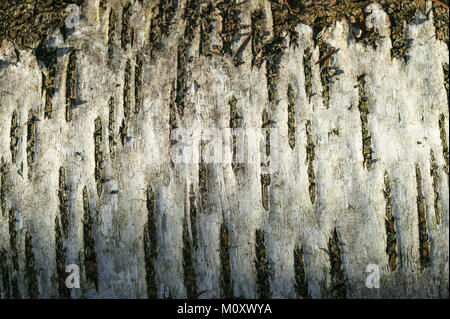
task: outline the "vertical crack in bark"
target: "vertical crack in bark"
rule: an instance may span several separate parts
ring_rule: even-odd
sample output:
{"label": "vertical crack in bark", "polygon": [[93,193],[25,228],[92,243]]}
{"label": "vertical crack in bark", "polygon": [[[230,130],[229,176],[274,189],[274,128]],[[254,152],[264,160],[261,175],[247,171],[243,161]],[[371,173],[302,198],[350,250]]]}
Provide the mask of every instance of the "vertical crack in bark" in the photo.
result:
{"label": "vertical crack in bark", "polygon": [[291,149],[294,149],[296,144],[295,136],[296,130],[295,109],[295,94],[293,89],[292,88],[291,84],[289,84],[287,93],[288,101],[288,135],[289,145]]}
{"label": "vertical crack in bark", "polygon": [[207,206],[207,197],[208,193],[207,180],[207,164],[204,162],[203,157],[203,149],[205,148],[205,144],[203,140],[201,140],[200,145],[200,155],[201,157],[199,165],[199,183],[200,205],[203,212],[206,210]]}
{"label": "vertical crack in bark", "polygon": [[187,218],[188,217],[184,216],[183,223],[183,233],[182,237],[183,239],[183,246],[182,250],[183,254],[183,263],[184,279],[184,283],[186,290],[188,300],[189,299],[195,299],[197,292],[197,280],[195,270],[193,250],[192,245],[191,238],[189,232]]}
{"label": "vertical crack in bark", "polygon": [[108,134],[109,150],[110,158],[113,159],[115,158],[116,134],[115,136],[115,101],[114,97],[110,97],[108,104],[109,108],[108,130]]}
{"label": "vertical crack in bark", "polygon": [[130,94],[131,86],[130,82],[131,76],[131,67],[130,60],[127,60],[124,73],[124,87],[123,98],[124,108],[123,106],[124,112],[124,118],[127,126],[131,116],[131,105]]}
{"label": "vertical crack in bark", "polygon": [[198,248],[198,244],[197,223],[197,215],[196,200],[196,196],[194,191],[194,187],[191,183],[189,191],[190,212],[191,233],[192,235],[193,246],[195,250]]}
{"label": "vertical crack in bark", "polygon": [[127,3],[123,9],[122,14],[122,20],[121,41],[121,45],[123,50],[127,50],[128,45],[131,41],[130,38],[130,34],[129,25],[131,13],[131,3]]}
{"label": "vertical crack in bark", "polygon": [[313,205],[315,203],[316,195],[316,191],[315,174],[314,169],[315,149],[315,145],[314,145],[312,136],[311,131],[311,122],[309,119],[306,124],[307,143],[306,148],[306,162],[308,166],[307,173],[308,173],[309,189],[309,194],[311,202]]}
{"label": "vertical crack in bark", "polygon": [[156,6],[152,10],[152,16],[150,24],[149,40],[150,46],[150,53],[152,57],[156,50],[160,49],[162,45],[162,39],[168,36],[170,32],[170,26],[172,25],[173,19],[175,16],[178,5],[178,0],[170,0],[166,1],[162,0],[159,0]]}
{"label": "vertical crack in bark", "polygon": [[422,190],[422,180],[421,171],[419,165],[416,165],[416,170],[417,192],[417,204],[419,228],[419,236],[420,262],[422,269],[431,265],[430,252],[430,243],[428,233],[426,215],[426,207]]}
{"label": "vertical crack in bark", "polygon": [[390,181],[390,177],[387,170],[384,175],[384,188],[383,192],[386,203],[385,210],[385,224],[387,239],[386,252],[389,259],[389,263],[391,271],[395,271],[397,269],[398,263],[397,257],[398,253],[396,229],[396,222],[393,213],[391,188]]}
{"label": "vertical crack in bark", "polygon": [[439,185],[439,177],[438,166],[436,162],[434,154],[433,149],[430,149],[430,174],[432,179],[432,183],[434,195],[434,206],[436,222],[439,226],[441,219],[441,206],[440,202]]}
{"label": "vertical crack in bark", "polygon": [[102,190],[102,183],[104,178],[103,159],[102,145],[103,139],[103,129],[101,119],[99,115],[96,119],[94,123],[95,128],[94,131],[95,155],[95,170],[94,174],[97,186],[97,190],[98,196],[101,196]]}
{"label": "vertical crack in bark", "polygon": [[269,279],[271,273],[267,259],[267,253],[265,243],[265,236],[263,231],[257,229],[255,234],[256,236],[255,250],[256,254],[255,262],[256,274],[256,282],[257,298],[266,299],[271,298]]}
{"label": "vertical crack in bark", "polygon": [[127,137],[128,132],[127,131],[127,126],[124,118],[122,121],[122,123],[119,129],[120,138],[122,146],[126,145],[125,144],[125,141]]}
{"label": "vertical crack in bark", "polygon": [[[270,208],[269,185],[270,187],[271,179],[270,174],[261,174],[261,184],[262,202],[264,209],[268,211]],[[262,127],[265,131],[265,143],[266,147],[265,151],[267,157],[270,156],[270,126],[271,124],[269,112],[265,108],[262,115]],[[269,162],[261,163],[262,169],[269,166],[270,164]]]}
{"label": "vertical crack in bark", "polygon": [[8,266],[7,253],[5,249],[1,249],[0,252],[0,269],[2,281],[3,297],[3,299],[9,299],[11,298],[10,289],[10,279],[9,270]]}
{"label": "vertical crack in bark", "polygon": [[304,50],[303,59],[304,74],[305,80],[305,91],[309,104],[312,96],[313,96],[312,75],[312,69],[311,62],[312,54],[310,49],[309,47]]}
{"label": "vertical crack in bark", "polygon": [[[327,59],[320,63],[320,77],[322,85],[322,94],[323,104],[327,110],[329,108],[330,92],[330,73],[332,69],[330,65],[330,59]],[[319,56],[321,57],[326,55],[330,50],[326,44],[321,40],[318,42],[319,48]]]}
{"label": "vertical crack in bark", "polygon": [[218,9],[222,18],[222,31],[221,35],[222,41],[222,54],[230,56],[232,55],[232,45],[236,35],[240,31],[242,27],[240,23],[239,13],[241,12],[238,6],[232,2],[227,0],[224,0],[217,4]]}
{"label": "vertical crack in bark", "polygon": [[28,283],[28,297],[31,299],[37,299],[38,297],[37,276],[35,268],[35,260],[33,252],[32,237],[27,230],[25,237],[25,248],[26,270],[26,276]]}
{"label": "vertical crack in bark", "polygon": [[69,221],[69,207],[68,202],[69,198],[68,193],[68,187],[66,183],[66,172],[64,167],[60,167],[59,174],[59,188],[58,192],[59,202],[59,210],[61,222],[61,226],[66,239],[68,237]]}
{"label": "vertical crack in bark", "polygon": [[6,181],[6,164],[3,157],[1,158],[0,167],[0,207],[2,214],[3,217],[6,217],[6,210],[7,212],[6,205],[6,192],[7,188]]}
{"label": "vertical crack in bark", "polygon": [[210,38],[212,30],[212,20],[211,15],[213,11],[213,4],[210,2],[204,2],[199,4],[200,8],[199,16],[198,18],[200,26],[200,34],[199,55],[209,55],[210,47]]}
{"label": "vertical crack in bark", "polygon": [[107,8],[107,2],[109,1],[105,0],[99,0],[99,13],[100,17],[102,17]]}
{"label": "vertical crack in bark", "polygon": [[109,18],[108,33],[108,54],[109,62],[113,59],[114,53],[114,47],[116,31],[116,14],[112,7],[110,10]]}
{"label": "vertical crack in bark", "polygon": [[72,119],[72,109],[76,107],[77,99],[76,85],[77,77],[77,72],[76,67],[77,59],[76,54],[73,49],[69,54],[67,69],[66,82],[66,122],[70,122]]}
{"label": "vertical crack in bark", "polygon": [[34,165],[35,156],[35,152],[36,130],[36,123],[35,125],[36,120],[37,120],[33,114],[32,110],[30,110],[28,115],[27,126],[27,158],[28,174],[28,178],[31,179]]}
{"label": "vertical crack in bark", "polygon": [[338,234],[336,229],[334,229],[333,233],[329,240],[329,244],[328,246],[330,257],[331,270],[332,286],[332,297],[336,299],[347,299],[348,284],[347,280],[345,276],[344,268],[342,260],[342,249]]}
{"label": "vertical crack in bark", "polygon": [[237,143],[238,138],[236,135],[237,133],[235,129],[241,128],[242,124],[241,121],[242,117],[238,114],[237,107],[237,100],[235,96],[232,96],[228,103],[230,107],[230,127],[232,130],[232,163],[231,165],[234,172],[236,174],[238,170],[242,169],[243,167],[242,163],[239,161],[237,152],[238,148],[238,141]]}
{"label": "vertical crack in bark", "polygon": [[308,283],[306,277],[306,271],[304,261],[303,247],[297,246],[294,249],[294,261],[295,281],[294,283],[297,295],[297,296],[305,299],[310,298],[308,290]]}
{"label": "vertical crack in bark", "polygon": [[[450,103],[449,88],[449,64],[447,63],[443,63],[444,82],[444,86],[447,94],[447,105],[448,107]],[[446,29],[448,34],[448,26]],[[436,20],[437,19],[433,20],[436,21]]]}
{"label": "vertical crack in bark", "polygon": [[447,137],[445,125],[445,115],[441,114],[439,118],[440,137],[443,150],[443,155],[445,162],[445,170],[448,176],[449,174],[449,150],[447,142]]}
{"label": "vertical crack in bark", "polygon": [[55,247],[56,269],[56,273],[58,285],[59,298],[66,299],[70,298],[70,292],[66,285],[65,280],[66,275],[65,271],[66,261],[66,250],[63,246],[63,240],[62,236],[60,222],[57,216],[55,219]]}
{"label": "vertical crack in bark", "polygon": [[124,81],[123,102],[123,106],[124,116],[120,130],[121,140],[123,146],[125,144],[125,140],[128,136],[128,127],[131,115],[131,110],[130,89],[131,67],[130,60],[127,60],[125,67],[124,74]]}
{"label": "vertical crack in bark", "polygon": [[16,163],[18,155],[18,151],[20,139],[19,134],[19,122],[16,110],[14,110],[12,114],[11,124],[10,133],[10,147],[12,163]]}
{"label": "vertical crack in bark", "polygon": [[51,119],[52,115],[52,102],[56,89],[56,76],[57,58],[57,54],[56,50],[51,50],[46,44],[43,40],[36,49],[34,53],[38,62],[42,62],[45,66],[45,70],[42,74],[42,93],[46,92],[45,93],[44,116],[45,119]]}
{"label": "vertical crack in bark", "polygon": [[221,272],[220,285],[222,293],[222,298],[228,299],[232,299],[234,297],[233,292],[233,287],[231,269],[230,243],[229,238],[229,234],[227,225],[223,222],[220,228],[220,252]]}
{"label": "vertical crack in bark", "polygon": [[137,54],[136,58],[135,67],[135,79],[134,77],[135,86],[134,91],[135,89],[135,113],[137,114],[139,113],[142,106],[143,101],[142,96],[142,76],[143,58],[141,54]]}
{"label": "vertical crack in bark", "polygon": [[10,251],[13,269],[13,274],[12,272],[11,277],[12,299],[16,299],[20,298],[19,292],[18,279],[20,273],[19,264],[19,258],[18,253],[17,242],[16,217],[16,211],[13,207],[9,211],[9,227],[10,247]]}
{"label": "vertical crack in bark", "polygon": [[265,36],[265,31],[263,27],[263,23],[265,22],[265,12],[259,8],[253,12],[251,16],[251,28],[250,32],[252,32],[251,40],[252,40],[251,46],[252,52],[252,67],[257,64],[259,64],[262,57],[264,46],[263,40]]}
{"label": "vertical crack in bark", "polygon": [[89,285],[94,285],[95,289],[98,290],[98,268],[96,260],[95,243],[93,224],[89,202],[87,187],[84,187],[83,192],[83,207],[84,211],[83,222],[83,230],[84,252],[84,263],[85,269],[86,279]]}
{"label": "vertical crack in bark", "polygon": [[156,275],[154,265],[154,263],[157,257],[158,250],[158,246],[156,232],[156,198],[155,194],[150,186],[149,186],[147,190],[147,197],[146,201],[148,217],[146,227],[144,227],[144,252],[145,258],[146,280],[147,286],[148,298],[154,299],[157,298],[158,289],[156,279]]}
{"label": "vertical crack in bark", "polygon": [[368,116],[369,110],[368,105],[368,101],[365,90],[365,74],[358,76],[358,78],[359,102],[358,109],[359,107],[360,114],[362,133],[363,157],[363,166],[369,170],[370,170],[372,163],[372,157],[371,138],[368,125]]}
{"label": "vertical crack in bark", "polygon": [[186,73],[187,55],[187,45],[183,45],[179,44],[177,52],[177,72],[176,91],[175,104],[178,114],[183,115],[184,113],[185,101],[186,83],[187,71]]}
{"label": "vertical crack in bark", "polygon": [[295,29],[299,22],[298,17],[289,13],[284,2],[271,1],[270,4],[273,20],[273,37],[272,41],[265,43],[262,56],[264,58],[255,61],[256,66],[260,67],[265,60],[266,62],[266,74],[268,90],[268,95],[269,103],[272,104],[275,102],[275,95],[279,64],[284,51],[286,48],[285,41],[287,31],[291,44],[297,45],[298,34]]}

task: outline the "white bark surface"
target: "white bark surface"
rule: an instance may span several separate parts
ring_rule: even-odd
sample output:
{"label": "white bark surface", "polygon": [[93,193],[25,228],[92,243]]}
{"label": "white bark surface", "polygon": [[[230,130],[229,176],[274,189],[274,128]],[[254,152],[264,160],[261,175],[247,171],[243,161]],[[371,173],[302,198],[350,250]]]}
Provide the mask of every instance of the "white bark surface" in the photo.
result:
{"label": "white bark surface", "polygon": [[[0,60],[8,62],[0,66],[0,156],[5,164],[5,177],[0,183],[5,192],[6,214],[0,213],[0,249],[6,251],[10,281],[17,277],[20,297],[29,298],[25,234],[31,234],[38,298],[59,297],[55,239],[55,218],[60,218],[59,171],[64,166],[68,198],[68,236],[62,236],[66,264],[81,265],[81,289],[71,289],[72,298],[148,298],[143,235],[148,216],[146,191],[150,185],[156,196],[156,236],[158,247],[154,265],[158,298],[189,296],[184,280],[183,249],[183,221],[186,215],[191,239],[189,187],[192,183],[196,195],[198,248],[192,250],[198,292],[206,290],[199,298],[221,298],[220,224],[228,226],[233,296],[258,298],[255,262],[255,231],[263,230],[271,275],[269,281],[271,298],[297,298],[295,287],[294,248],[302,246],[309,295],[314,298],[330,298],[333,286],[328,243],[335,229],[339,237],[348,298],[448,298],[449,270],[449,176],[443,148],[448,147],[448,103],[442,64],[449,60],[447,45],[435,39],[432,19],[407,27],[412,42],[407,63],[390,57],[389,19],[376,3],[367,8],[366,23],[372,23],[382,37],[375,49],[348,39],[349,27],[345,21],[338,22],[322,34],[328,44],[339,49],[329,62],[343,71],[330,85],[330,107],[323,106],[319,64],[312,63],[312,84],[315,95],[309,100],[306,95],[303,59],[304,49],[311,48],[313,62],[319,60],[319,48],[314,46],[311,27],[298,24],[299,46],[289,46],[283,54],[276,83],[275,106],[269,103],[265,65],[252,67],[250,45],[244,48],[242,65],[235,67],[230,58],[199,55],[195,44],[191,48],[192,62],[188,63],[184,115],[177,114],[177,126],[195,130],[192,145],[200,146],[200,128],[228,128],[230,121],[229,101],[234,95],[243,128],[261,128],[263,109],[270,109],[270,116],[280,133],[278,150],[272,149],[278,159],[278,170],[272,175],[269,187],[269,212],[263,208],[258,136],[247,144],[256,157],[256,163],[248,164],[241,170],[233,170],[230,161],[207,167],[207,206],[200,207],[199,164],[171,164],[169,114],[174,84],[177,80],[177,50],[182,32],[182,10],[178,10],[169,36],[163,40],[163,48],[150,57],[147,45],[151,4],[136,1],[131,8],[134,42],[121,50],[120,29],[122,15],[118,14],[113,63],[109,64],[107,35],[109,10],[120,8],[124,3],[112,0],[103,15],[99,12],[97,0],[86,1],[80,26],[64,41],[58,30],[52,33],[62,47],[76,47],[76,92],[78,100],[87,102],[72,109],[72,121],[66,121],[66,81],[69,53],[57,59],[56,92],[53,97],[51,118],[44,118],[45,95],[42,76],[46,71],[30,50],[20,50],[17,56],[11,43],[4,41],[0,49]],[[86,283],[83,228],[83,188],[88,192],[94,234],[98,287]],[[386,200],[383,194],[385,171],[390,177],[393,214],[397,230],[398,268],[392,272],[386,251]],[[370,134],[373,164],[369,170],[364,165],[361,120],[357,77],[365,73],[365,87],[369,108],[367,121]],[[416,165],[420,168],[431,264],[422,269],[420,259],[419,222]],[[97,117],[101,119],[104,180],[100,197],[97,192],[94,130]],[[125,67],[129,59],[131,68],[130,83],[131,114],[124,146],[120,142],[119,128],[124,118]],[[315,151],[314,164],[316,199],[312,204],[309,193],[306,125],[309,120]],[[27,121],[30,110],[40,120],[35,123],[34,165],[30,178],[27,157]],[[288,85],[295,95],[295,148],[288,144]],[[137,54],[142,54],[142,104],[139,113],[135,113],[135,63]],[[380,289],[368,289],[365,283],[369,263],[380,267]],[[266,27],[270,30],[270,7],[262,0],[248,3],[241,14],[242,24],[250,24],[251,9],[263,4],[269,21]],[[11,251],[10,209],[14,212],[19,269],[14,268]],[[430,153],[432,149],[437,166],[440,221],[437,216]],[[17,115],[18,131],[17,157],[14,162],[10,144],[13,112]],[[0,275],[0,297],[7,298],[12,288]],[[111,96],[114,100],[114,126],[109,130]],[[115,135],[115,157],[110,156],[109,135]],[[441,116],[447,141],[442,141],[439,120]],[[230,149],[230,139],[226,138],[224,148]],[[235,51],[242,39],[232,44]]]}

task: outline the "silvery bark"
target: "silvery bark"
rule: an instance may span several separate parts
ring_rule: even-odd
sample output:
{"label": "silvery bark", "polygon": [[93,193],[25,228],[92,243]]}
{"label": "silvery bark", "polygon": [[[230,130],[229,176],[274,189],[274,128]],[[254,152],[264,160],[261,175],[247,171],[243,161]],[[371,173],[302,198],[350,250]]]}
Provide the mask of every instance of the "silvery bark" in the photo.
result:
{"label": "silvery bark", "polygon": [[[374,47],[358,41],[359,32],[346,21],[337,21],[318,34],[311,26],[300,24],[281,34],[274,33],[274,16],[279,13],[269,1],[253,1],[233,7],[234,2],[193,4],[189,1],[86,1],[80,8],[81,19],[70,29],[53,29],[38,49],[18,48],[5,39],[0,47],[0,298],[182,298],[259,297],[284,298],[448,298],[449,223],[448,82],[448,45],[436,38],[432,12],[425,16],[421,11],[405,29],[409,40],[408,59],[391,57],[391,28],[388,16],[376,2],[365,9],[365,25],[379,34]],[[218,164],[201,160],[210,143],[201,139],[201,130],[217,128],[224,156]],[[227,128],[277,133],[277,143],[268,143],[265,134],[250,135],[246,141],[232,136]],[[66,266],[74,264],[80,268],[80,288],[66,288]],[[190,144],[193,156],[186,164],[174,160],[174,149],[184,151]],[[268,173],[261,163],[266,154],[276,169]],[[232,163],[238,148],[244,148],[244,163]],[[179,128],[192,132],[188,142],[176,135]],[[327,52],[320,45],[336,49],[329,57],[317,63]],[[378,270],[380,280],[378,289],[375,275]],[[241,30],[234,30],[236,17]],[[276,61],[267,55],[275,51]]]}

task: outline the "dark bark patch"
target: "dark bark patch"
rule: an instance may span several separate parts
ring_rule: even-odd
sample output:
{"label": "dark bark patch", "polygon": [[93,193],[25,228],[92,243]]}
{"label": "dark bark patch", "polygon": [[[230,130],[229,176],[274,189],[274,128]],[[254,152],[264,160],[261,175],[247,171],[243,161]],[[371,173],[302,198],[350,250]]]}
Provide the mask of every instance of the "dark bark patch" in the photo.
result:
{"label": "dark bark patch", "polygon": [[95,169],[94,174],[97,186],[97,190],[98,196],[101,196],[102,190],[102,183],[104,179],[103,156],[102,146],[103,140],[103,128],[101,118],[97,117],[94,123],[94,132],[95,156]]}
{"label": "dark bark patch", "polygon": [[122,14],[122,19],[121,40],[121,45],[123,50],[127,50],[127,48],[131,41],[130,34],[130,30],[129,26],[131,14],[131,7],[132,7],[131,3],[127,3],[123,9]]}
{"label": "dark bark patch", "polygon": [[369,170],[372,165],[372,155],[371,138],[369,130],[368,120],[369,108],[368,103],[368,99],[366,95],[365,86],[366,81],[365,80],[365,74],[358,76],[358,77],[359,103],[358,107],[360,114],[362,135],[363,157],[363,166]]}
{"label": "dark bark patch", "polygon": [[240,147],[243,145],[238,145],[238,139],[237,132],[233,130],[242,127],[242,118],[237,109],[237,100],[235,96],[232,96],[228,103],[230,108],[230,127],[232,130],[232,164],[231,165],[234,172],[236,174],[238,170],[242,169],[243,166],[238,157],[238,147]]}
{"label": "dark bark patch", "polygon": [[173,18],[175,17],[176,10],[178,7],[178,0],[159,0],[157,4],[153,7],[152,12],[152,16],[150,24],[149,40],[150,46],[150,53],[153,57],[155,51],[162,48],[162,40],[169,35],[171,26],[173,22]]}
{"label": "dark bark patch", "polygon": [[441,219],[441,207],[439,189],[439,178],[438,165],[437,165],[433,149],[430,149],[430,174],[432,179],[432,183],[434,196],[434,207],[436,222],[439,226]]}
{"label": "dark bark patch", "polygon": [[342,260],[342,248],[336,228],[333,233],[329,240],[329,244],[328,246],[330,257],[331,270],[332,288],[332,297],[336,299],[347,299],[348,283],[345,274],[344,268]]}
{"label": "dark bark patch", "polygon": [[115,132],[115,101],[114,97],[110,97],[108,104],[109,109],[108,128],[108,134],[109,150],[110,158],[112,159],[116,158],[115,157],[116,137]]}
{"label": "dark bark patch", "polygon": [[0,252],[0,269],[2,281],[3,299],[9,299],[11,298],[10,289],[10,277],[8,265],[7,253],[5,249],[1,249]]}
{"label": "dark bark patch", "polygon": [[143,58],[141,54],[136,55],[135,70],[135,79],[134,77],[135,87],[134,89],[135,93],[135,113],[137,114],[139,113],[142,106],[143,101],[142,94],[142,74],[143,62]]}
{"label": "dark bark patch", "polygon": [[194,262],[193,247],[191,239],[189,232],[187,219],[184,215],[183,224],[183,249],[182,247],[183,259],[184,283],[186,290],[188,300],[189,299],[195,299],[197,295],[197,281]]}
{"label": "dark bark patch", "polygon": [[17,114],[18,113],[14,110],[12,114],[10,133],[10,145],[11,157],[12,163],[16,163],[18,155],[19,143],[20,143],[19,130],[19,120]]}
{"label": "dark bark patch", "polygon": [[64,299],[70,299],[70,291],[67,287],[65,282],[66,278],[65,265],[66,267],[66,249],[63,245],[63,241],[59,219],[57,216],[55,219],[55,247],[56,269],[56,274],[58,286],[59,298]]}
{"label": "dark bark patch", "polygon": [[194,249],[198,249],[198,243],[197,222],[197,212],[196,201],[196,197],[193,185],[191,183],[189,191],[189,197],[190,207],[189,212],[190,210],[190,216],[191,230],[193,245]]}
{"label": "dark bark patch", "polygon": [[416,164],[416,171],[417,193],[417,205],[419,229],[419,246],[420,264],[422,269],[431,265],[430,248],[430,242],[428,234],[426,215],[426,207],[424,198],[422,190],[422,177],[420,167]]}
{"label": "dark bark patch", "polygon": [[60,167],[59,174],[59,188],[58,192],[59,202],[59,213],[61,221],[62,231],[66,239],[68,237],[69,223],[69,202],[68,187],[66,183],[66,172],[64,167]]}
{"label": "dark bark patch", "polygon": [[384,178],[384,188],[383,192],[386,203],[385,210],[385,224],[387,240],[386,245],[386,252],[388,256],[391,271],[396,271],[398,264],[398,255],[396,222],[393,213],[392,201],[391,184],[389,173],[385,171]]}
{"label": "dark bark patch", "polygon": [[449,150],[447,142],[447,137],[445,123],[445,115],[441,114],[439,118],[440,137],[443,150],[443,154],[445,162],[445,170],[448,176],[449,174]]}
{"label": "dark bark patch", "polygon": [[296,130],[295,107],[295,94],[293,89],[291,85],[289,84],[287,93],[288,101],[288,140],[290,148],[293,149],[295,148],[296,142],[295,136]]}
{"label": "dark bark patch", "polygon": [[1,158],[0,167],[0,207],[2,214],[3,217],[6,217],[6,213],[7,209],[6,208],[6,193],[7,189],[6,180],[6,170],[7,172],[6,164],[3,157]]}
{"label": "dark bark patch", "polygon": [[306,162],[308,166],[307,172],[308,172],[309,189],[309,193],[310,199],[312,204],[314,204],[316,199],[316,192],[315,173],[314,168],[315,150],[315,146],[311,132],[311,121],[308,120],[306,124],[307,145],[306,146]]}
{"label": "dark bark patch", "polygon": [[28,283],[28,297],[31,299],[37,299],[38,295],[37,276],[35,266],[35,260],[33,252],[32,238],[28,231],[26,232],[25,239],[25,248],[26,270],[26,276]]}
{"label": "dark bark patch", "polygon": [[89,202],[88,192],[86,187],[84,187],[83,192],[83,208],[84,212],[83,221],[83,230],[84,252],[84,263],[85,269],[86,279],[89,284],[94,285],[95,289],[98,289],[98,266],[96,260],[95,244],[95,240],[92,217]]}
{"label": "dark bark patch", "polygon": [[18,239],[16,227],[16,210],[13,208],[9,210],[9,226],[10,248],[10,252],[12,263],[13,268],[13,272],[11,275],[11,279],[12,299],[16,299],[20,298],[18,282],[18,278],[20,273],[19,264],[19,259],[17,243]]}
{"label": "dark bark patch", "polygon": [[33,114],[32,110],[30,110],[28,115],[27,126],[27,158],[28,174],[28,178],[31,179],[33,171],[35,156],[35,152],[36,130],[36,118]]}
{"label": "dark bark patch", "polygon": [[310,298],[308,290],[308,283],[306,277],[306,271],[304,261],[303,247],[296,246],[294,250],[294,265],[295,279],[294,284],[296,291],[298,297],[306,299],[306,298]]}
{"label": "dark bark patch", "polygon": [[309,103],[313,95],[312,76],[312,69],[311,62],[312,56],[311,49],[307,47],[304,51],[303,58],[303,63],[305,82],[305,91],[308,101]]}
{"label": "dark bark patch", "polygon": [[108,29],[108,54],[109,62],[113,59],[114,53],[114,47],[116,32],[116,23],[117,23],[116,19],[117,19],[115,11],[111,8],[109,16]]}
{"label": "dark bark patch", "polygon": [[240,21],[239,15],[240,11],[238,6],[231,1],[225,0],[218,3],[217,7],[222,18],[222,31],[221,35],[222,41],[222,54],[229,56],[233,55],[232,49],[232,45],[235,40],[237,35],[242,28]]}
{"label": "dark bark patch", "polygon": [[[264,129],[265,139],[265,152],[267,157],[270,156],[271,151],[270,148],[271,144],[270,143],[270,128],[272,123],[269,113],[265,108],[262,115],[262,128]],[[262,173],[261,176],[261,186],[262,202],[264,209],[268,211],[270,207],[269,187],[271,182],[270,174]],[[261,163],[262,170],[271,165],[269,161],[265,163]]]}
{"label": "dark bark patch", "polygon": [[234,297],[233,292],[233,286],[231,270],[230,242],[228,228],[226,224],[222,222],[220,229],[220,252],[221,270],[221,274],[220,283],[222,294],[222,298],[228,299],[232,299]]}
{"label": "dark bark patch", "polygon": [[255,247],[256,257],[254,261],[255,265],[256,273],[256,286],[257,298],[263,299],[267,299],[271,297],[270,287],[269,280],[271,273],[268,262],[267,257],[267,253],[265,243],[265,237],[264,232],[260,230],[256,230],[255,237],[256,235],[256,240]]}
{"label": "dark bark patch", "polygon": [[72,111],[77,105],[77,91],[76,87],[77,83],[77,68],[76,66],[77,62],[77,58],[76,54],[73,49],[69,54],[67,69],[66,80],[66,122],[70,122],[72,119]]}
{"label": "dark bark patch", "polygon": [[144,250],[145,260],[146,278],[148,298],[154,299],[157,298],[158,289],[156,279],[156,274],[154,266],[154,263],[157,257],[158,251],[158,246],[156,230],[156,196],[151,187],[147,188],[147,196],[146,200],[147,208],[147,214],[148,214],[146,227],[144,229]]}

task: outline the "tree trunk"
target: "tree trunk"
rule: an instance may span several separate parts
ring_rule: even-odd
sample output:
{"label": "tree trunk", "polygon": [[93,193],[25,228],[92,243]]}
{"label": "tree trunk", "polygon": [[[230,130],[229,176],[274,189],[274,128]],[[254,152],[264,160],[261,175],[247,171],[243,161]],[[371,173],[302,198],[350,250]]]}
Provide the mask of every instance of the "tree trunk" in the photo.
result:
{"label": "tree trunk", "polygon": [[[86,0],[67,14],[63,5],[41,35],[38,30],[1,31],[0,68],[0,298],[376,298],[449,298],[449,286],[448,9],[433,1],[382,1],[378,4],[367,1],[271,1],[120,1]],[[66,278],[71,274],[67,265],[79,266],[80,288],[68,288]],[[218,144],[222,149],[214,148],[215,162],[208,161],[209,152]],[[180,154],[192,154],[185,163],[178,161]],[[227,128],[244,133],[245,137],[233,136]],[[235,162],[241,149],[244,161]],[[206,136],[213,127],[217,136]],[[263,163],[270,154],[270,164]]]}

